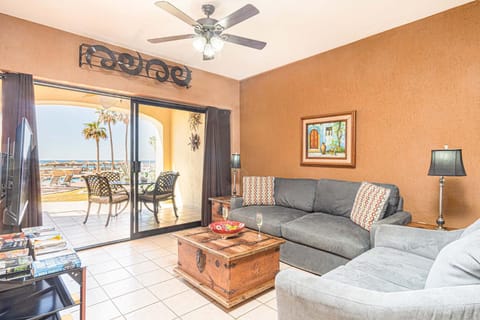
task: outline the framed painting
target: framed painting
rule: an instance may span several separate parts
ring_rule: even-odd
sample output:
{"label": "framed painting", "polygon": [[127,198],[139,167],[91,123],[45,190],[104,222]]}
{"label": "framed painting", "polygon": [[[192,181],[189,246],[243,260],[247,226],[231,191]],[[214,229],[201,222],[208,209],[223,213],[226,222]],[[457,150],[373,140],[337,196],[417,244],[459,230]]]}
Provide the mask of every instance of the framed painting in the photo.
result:
{"label": "framed painting", "polygon": [[355,167],[355,123],[356,111],[318,116],[303,117],[301,120],[302,132],[301,166],[326,166]]}

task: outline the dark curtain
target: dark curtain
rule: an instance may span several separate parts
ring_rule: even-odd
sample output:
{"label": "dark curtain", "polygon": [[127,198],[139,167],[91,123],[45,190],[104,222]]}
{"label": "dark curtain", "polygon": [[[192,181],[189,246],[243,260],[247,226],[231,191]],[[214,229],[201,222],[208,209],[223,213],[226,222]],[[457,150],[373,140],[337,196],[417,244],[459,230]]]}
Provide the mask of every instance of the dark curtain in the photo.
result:
{"label": "dark curtain", "polygon": [[230,111],[212,107],[208,107],[206,114],[205,145],[202,203],[202,226],[206,226],[211,223],[211,204],[208,198],[218,196],[231,195],[230,150]]}
{"label": "dark curtain", "polygon": [[[12,141],[15,140],[16,129],[17,125],[21,123],[22,118],[25,117],[28,121],[33,133],[33,147],[31,157],[29,195],[29,203],[22,223],[22,227],[29,227],[42,225],[42,215],[40,195],[40,183],[39,164],[37,140],[37,133],[36,114],[34,98],[34,91],[32,75],[7,73],[4,77],[2,85],[2,152],[7,152],[7,137]],[[3,215],[3,211],[0,215]]]}

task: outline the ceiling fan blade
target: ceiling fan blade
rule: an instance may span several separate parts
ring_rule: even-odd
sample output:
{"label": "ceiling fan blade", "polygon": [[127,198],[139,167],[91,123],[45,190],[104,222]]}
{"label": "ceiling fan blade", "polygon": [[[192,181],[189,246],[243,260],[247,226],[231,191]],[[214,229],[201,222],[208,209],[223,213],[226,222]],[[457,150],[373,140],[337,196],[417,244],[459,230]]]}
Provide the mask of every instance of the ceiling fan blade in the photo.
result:
{"label": "ceiling fan blade", "polygon": [[262,41],[255,40],[239,36],[227,34],[222,34],[222,38],[226,41],[240,45],[246,46],[249,47],[256,49],[261,50],[265,47],[267,43]]}
{"label": "ceiling fan blade", "polygon": [[183,34],[185,35],[181,35],[164,37],[149,39],[147,41],[154,44],[159,43],[171,41],[186,39],[188,39],[196,37],[196,35],[192,34]]}
{"label": "ceiling fan blade", "polygon": [[198,22],[177,8],[167,1],[159,1],[155,2],[156,7],[157,6],[171,14],[188,24],[192,26],[196,26],[199,25]]}
{"label": "ceiling fan blade", "polygon": [[223,27],[223,29],[227,29],[259,13],[259,10],[251,4],[248,4],[243,7],[232,13],[226,17],[225,17],[217,22],[217,25],[219,25]]}

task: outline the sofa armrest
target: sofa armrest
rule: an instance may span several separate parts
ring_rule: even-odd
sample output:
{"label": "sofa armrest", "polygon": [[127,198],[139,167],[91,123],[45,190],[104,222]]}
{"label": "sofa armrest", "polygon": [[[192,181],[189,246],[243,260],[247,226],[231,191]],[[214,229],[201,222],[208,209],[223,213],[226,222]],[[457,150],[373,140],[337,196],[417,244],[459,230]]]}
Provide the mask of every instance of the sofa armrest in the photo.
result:
{"label": "sofa armrest", "polygon": [[393,292],[379,292],[352,286],[296,270],[284,270],[277,275],[275,283],[278,313],[278,320],[315,319],[368,319],[372,320],[389,319],[434,319],[438,320],[449,319],[480,319],[480,286],[476,285]]}
{"label": "sofa armrest", "polygon": [[375,239],[376,228],[380,225],[386,224],[397,225],[405,225],[409,223],[410,223],[412,218],[410,213],[405,211],[398,211],[393,214],[383,219],[377,221],[373,223],[370,232],[370,243],[372,248],[374,247]]}
{"label": "sofa armrest", "polygon": [[233,210],[242,207],[243,203],[243,197],[232,197],[230,201],[230,210]]}
{"label": "sofa armrest", "polygon": [[432,259],[434,259],[442,248],[459,237],[464,229],[452,231],[432,230],[404,226],[386,225],[380,225],[375,229],[374,244],[375,247],[387,247],[409,252]]}

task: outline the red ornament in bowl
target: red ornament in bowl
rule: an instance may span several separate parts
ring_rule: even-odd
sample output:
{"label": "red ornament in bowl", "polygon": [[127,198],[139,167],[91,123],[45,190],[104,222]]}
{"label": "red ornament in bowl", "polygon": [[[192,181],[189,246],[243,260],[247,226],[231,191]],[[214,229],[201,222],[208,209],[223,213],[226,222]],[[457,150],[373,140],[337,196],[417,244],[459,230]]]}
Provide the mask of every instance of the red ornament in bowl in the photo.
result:
{"label": "red ornament in bowl", "polygon": [[236,221],[232,221],[228,220],[226,221],[222,221],[214,222],[209,225],[210,230],[215,233],[221,235],[223,239],[234,236],[244,229],[245,225],[246,224]]}

